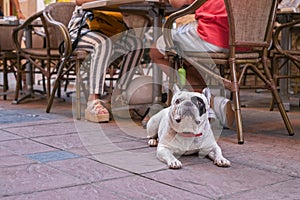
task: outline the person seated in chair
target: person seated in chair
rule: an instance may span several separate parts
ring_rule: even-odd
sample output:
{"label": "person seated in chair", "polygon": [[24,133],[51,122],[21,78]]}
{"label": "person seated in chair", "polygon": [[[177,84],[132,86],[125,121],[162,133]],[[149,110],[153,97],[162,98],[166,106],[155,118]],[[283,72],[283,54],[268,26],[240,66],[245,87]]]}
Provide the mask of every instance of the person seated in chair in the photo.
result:
{"label": "person seated in chair", "polygon": [[[79,39],[75,50],[83,50],[91,53],[91,59],[89,67],[89,91],[90,93],[88,98],[87,107],[85,111],[85,119],[94,122],[108,122],[110,117],[108,109],[103,105],[104,83],[106,70],[112,60],[112,54],[124,55],[123,57],[120,76],[118,83],[119,87],[126,88],[134,73],[136,67],[139,63],[143,55],[143,45],[142,41],[129,31],[115,41],[111,40],[108,36],[98,31],[90,31],[87,25],[81,29]],[[94,0],[76,0],[76,7],[68,27],[72,40],[74,41],[78,34],[81,24],[83,16],[87,11],[82,11],[80,7],[83,3],[89,2]]]}
{"label": "person seated in chair", "polygon": [[[223,0],[209,0],[195,11],[195,20],[183,25],[182,25],[172,32],[174,43],[178,44],[181,50],[185,51],[222,52],[228,52],[229,44],[228,38],[229,34],[229,28],[226,8]],[[224,127],[232,127],[234,120],[234,112],[232,109],[231,102],[227,98],[216,96],[211,99],[211,104],[217,117],[221,122]],[[153,46],[150,51],[150,56],[153,62],[158,64],[164,73],[169,74],[169,61],[165,59],[165,50],[166,46],[162,35]],[[186,67],[186,77],[187,81],[191,86],[196,85],[203,85],[203,78],[195,68],[191,67]],[[180,8],[186,5],[192,4],[194,0],[169,0],[169,3],[175,8]],[[202,93],[202,89],[198,90],[194,90]]]}

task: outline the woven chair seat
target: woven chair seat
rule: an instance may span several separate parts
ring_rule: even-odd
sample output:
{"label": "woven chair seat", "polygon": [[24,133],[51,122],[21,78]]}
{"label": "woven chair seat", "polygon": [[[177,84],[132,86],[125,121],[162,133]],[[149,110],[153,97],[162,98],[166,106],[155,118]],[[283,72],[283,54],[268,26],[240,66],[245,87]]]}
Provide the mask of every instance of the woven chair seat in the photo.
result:
{"label": "woven chair seat", "polygon": [[26,49],[23,51],[30,55],[30,57],[42,58],[46,58],[50,56],[53,59],[57,58],[58,60],[61,56],[61,55],[58,50],[50,50],[50,53],[48,53],[48,50],[44,48],[33,48],[29,49]]}

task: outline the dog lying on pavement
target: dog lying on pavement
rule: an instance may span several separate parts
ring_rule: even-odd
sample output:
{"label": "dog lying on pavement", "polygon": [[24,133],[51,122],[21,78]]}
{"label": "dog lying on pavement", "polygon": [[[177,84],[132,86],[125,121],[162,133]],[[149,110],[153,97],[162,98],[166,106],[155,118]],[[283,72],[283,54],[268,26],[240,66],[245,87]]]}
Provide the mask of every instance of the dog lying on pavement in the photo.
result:
{"label": "dog lying on pavement", "polygon": [[217,166],[224,167],[230,167],[230,161],[223,157],[221,149],[215,139],[209,122],[208,113],[208,109],[210,109],[209,103],[207,99],[208,94],[204,94],[195,92],[181,91],[178,86],[174,85],[173,97],[170,106],[162,110],[150,118],[149,122],[147,124],[147,131],[149,140],[148,142],[149,146],[157,146],[157,156],[159,160],[166,163],[169,168],[175,169],[182,168],[182,163],[174,155],[187,155],[197,153],[201,156],[208,156]]}

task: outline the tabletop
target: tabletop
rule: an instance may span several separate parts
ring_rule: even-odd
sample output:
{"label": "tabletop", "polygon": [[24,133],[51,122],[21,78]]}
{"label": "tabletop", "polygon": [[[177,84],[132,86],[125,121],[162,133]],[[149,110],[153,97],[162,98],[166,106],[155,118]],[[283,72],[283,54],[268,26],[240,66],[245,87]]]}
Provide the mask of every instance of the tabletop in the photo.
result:
{"label": "tabletop", "polygon": [[164,0],[94,0],[96,1],[89,2],[82,4],[82,8],[85,9],[92,9],[102,7],[106,7],[115,8],[121,6],[132,5],[130,6],[139,5],[145,5],[148,3],[155,3],[164,4],[168,1]]}

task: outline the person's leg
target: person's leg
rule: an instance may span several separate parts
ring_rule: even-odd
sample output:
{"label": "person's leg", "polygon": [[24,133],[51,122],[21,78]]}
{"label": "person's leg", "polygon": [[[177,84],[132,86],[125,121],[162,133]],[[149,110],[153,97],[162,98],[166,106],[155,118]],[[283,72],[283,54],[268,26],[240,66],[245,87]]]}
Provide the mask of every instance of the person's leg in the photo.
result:
{"label": "person's leg", "polygon": [[[206,86],[205,82],[203,78],[199,72],[194,67],[190,66],[184,66],[186,73],[187,84],[188,84],[187,88],[193,88],[194,92],[195,91],[201,92],[203,87],[204,89]],[[150,51],[150,57],[153,63],[158,64],[158,65],[163,72],[168,75],[170,74],[170,70],[169,61],[166,59],[164,54],[162,54],[156,47],[154,43]]]}
{"label": "person's leg", "polygon": [[[196,29],[197,25],[196,21],[191,23],[183,26],[178,30],[172,32],[174,41],[182,50],[189,51],[215,52],[227,52],[228,50],[216,46],[208,43],[202,40],[198,35]],[[230,128],[233,126],[235,115],[230,101],[224,97],[217,97],[213,96],[209,99],[211,103],[210,104],[212,108],[215,112],[216,116],[220,121],[223,126]],[[170,71],[169,61],[165,59],[165,48],[166,46],[162,37],[160,37],[157,42],[157,43],[153,45],[150,51],[150,56],[152,61],[157,64],[162,70],[162,71],[168,75]],[[199,72],[193,67],[188,66],[186,69],[186,75],[187,81],[194,91],[201,92],[206,85],[204,80]],[[192,88],[197,85],[203,85],[203,88]]]}
{"label": "person's leg", "polygon": [[114,54],[119,55],[124,55],[123,58],[121,65],[120,72],[117,83],[117,87],[122,90],[126,90],[135,73],[136,69],[140,64],[142,58],[144,54],[144,50],[142,41],[134,35],[130,33],[126,34],[114,43]]}
{"label": "person's leg", "polygon": [[90,121],[95,122],[102,122],[109,121],[109,113],[107,109],[103,106],[103,102],[100,100],[104,90],[104,84],[106,72],[106,69],[109,63],[112,50],[112,42],[106,36],[101,34],[97,32],[90,32],[83,36],[79,42],[77,48],[86,50],[91,52],[89,70],[89,95],[87,104],[87,108],[85,111],[85,118]]}

